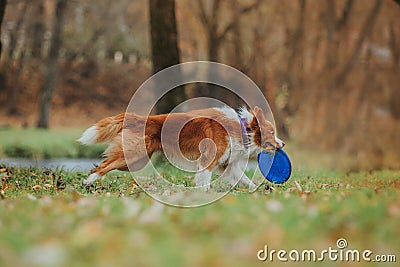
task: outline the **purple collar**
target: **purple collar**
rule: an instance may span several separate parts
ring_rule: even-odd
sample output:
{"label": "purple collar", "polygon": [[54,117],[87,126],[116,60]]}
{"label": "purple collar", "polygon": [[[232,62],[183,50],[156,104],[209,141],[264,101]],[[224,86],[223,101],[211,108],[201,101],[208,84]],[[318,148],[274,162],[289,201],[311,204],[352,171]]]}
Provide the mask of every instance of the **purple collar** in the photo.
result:
{"label": "purple collar", "polygon": [[245,148],[248,149],[250,145],[250,140],[248,134],[248,129],[247,131],[248,125],[247,120],[244,118],[240,118],[240,122],[242,131],[242,140]]}

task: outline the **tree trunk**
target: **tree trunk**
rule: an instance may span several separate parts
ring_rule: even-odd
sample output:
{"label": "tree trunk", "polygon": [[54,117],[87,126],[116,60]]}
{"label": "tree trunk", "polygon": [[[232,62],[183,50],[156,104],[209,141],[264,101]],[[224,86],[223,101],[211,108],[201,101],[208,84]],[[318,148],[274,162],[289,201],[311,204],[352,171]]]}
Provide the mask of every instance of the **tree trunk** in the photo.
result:
{"label": "tree trunk", "polygon": [[1,34],[1,28],[2,22],[4,15],[7,2],[7,0],[0,0],[0,60],[1,58],[2,49]]}
{"label": "tree trunk", "polygon": [[327,41],[326,57],[325,64],[325,73],[330,73],[334,68],[336,64],[337,56],[337,46],[334,44],[336,43],[335,36],[337,30],[336,27],[335,0],[327,0],[326,3],[327,3],[326,10],[326,15]]}
{"label": "tree trunk", "polygon": [[[151,36],[152,59],[153,67],[153,74],[173,65],[180,63],[180,56],[178,46],[178,37],[175,12],[175,0],[149,0]],[[185,94],[183,86],[182,86],[164,96],[157,104],[157,109],[158,113],[167,113],[171,111],[171,109],[185,100]]]}
{"label": "tree trunk", "polygon": [[219,37],[213,32],[211,32],[209,33],[208,44],[208,60],[212,62],[218,62],[219,60],[219,53],[221,41]]}
{"label": "tree trunk", "polygon": [[[222,18],[223,16],[221,6],[223,1],[219,0],[212,0],[210,9],[205,6],[205,1],[197,1],[199,13],[200,21],[206,33],[208,60],[212,62],[220,62],[220,50],[229,32],[234,32],[235,39],[234,43],[237,50],[236,53],[241,53],[240,34],[240,17],[250,12],[259,6],[262,0],[258,0],[251,4],[240,8],[237,1],[232,2],[231,5],[232,19],[224,28],[219,29],[218,25],[221,24]],[[206,85],[196,86],[193,94],[197,96],[202,96],[215,98],[222,101],[231,106],[236,106],[242,101],[234,93],[213,84],[208,84]],[[235,67],[239,67],[240,63],[244,66],[244,63],[240,61],[241,55],[235,54],[235,61],[236,59]],[[209,71],[208,77],[214,74]],[[243,67],[238,69],[244,70]]]}
{"label": "tree trunk", "polygon": [[[2,22],[4,15],[7,2],[6,0],[0,0],[0,59],[1,61],[2,50],[1,33],[1,28]],[[5,91],[6,85],[6,81],[5,76],[3,70],[0,70],[0,95],[4,89]]]}
{"label": "tree trunk", "polygon": [[[297,108],[294,104],[297,98],[298,97],[294,96],[295,90],[293,90],[296,86],[301,87],[300,84],[302,81],[300,77],[302,76],[301,72],[304,71],[303,66],[303,49],[304,29],[306,16],[306,12],[307,0],[301,0],[299,3],[299,11],[296,26],[297,24],[296,28],[291,35],[289,44],[290,54],[287,64],[286,78],[285,79],[287,84],[288,94],[289,99],[285,106],[283,107],[282,112],[281,120],[284,122],[295,113]],[[286,138],[289,137],[289,131],[286,124],[282,123],[280,129],[280,135]]]}
{"label": "tree trunk", "polygon": [[24,19],[25,21],[27,11],[30,3],[29,1],[25,1],[27,2],[22,2],[21,6],[22,5],[20,13],[18,14],[18,18],[16,22],[15,28],[10,34],[10,39],[7,53],[8,55],[8,60],[12,60],[14,59],[14,55],[18,53],[17,47],[18,39],[20,36],[21,29],[23,29]]}
{"label": "tree trunk", "polygon": [[383,3],[384,2],[380,0],[376,0],[374,5],[371,11],[366,20],[362,30],[358,38],[353,51],[348,60],[341,71],[340,72],[336,79],[338,85],[339,84],[343,84],[347,77],[349,73],[352,69],[357,58],[361,51],[362,45],[363,45],[365,40],[369,35],[372,30],[377,17],[379,13],[381,7]]}
{"label": "tree trunk", "polygon": [[43,40],[45,32],[44,17],[44,4],[42,0],[41,0],[37,6],[35,8],[34,13],[35,11],[34,21],[31,38],[32,38],[31,48],[32,56],[32,57],[40,59],[42,56],[42,50]]}
{"label": "tree trunk", "polygon": [[299,53],[300,51],[301,53],[301,48],[304,29],[305,14],[306,6],[306,0],[302,0],[300,1],[299,12],[298,17],[296,25],[297,25],[296,29],[291,33],[289,46],[290,44],[290,55],[288,59],[287,68],[287,75],[289,87],[292,84],[291,77],[293,73],[293,70],[295,66],[295,62]]}
{"label": "tree trunk", "polygon": [[8,94],[7,98],[6,109],[7,115],[16,115],[19,113],[17,105],[18,103],[18,97],[20,90],[21,85],[20,84],[20,76],[23,70],[24,63],[23,63],[25,59],[25,51],[21,51],[21,52],[17,60],[15,60],[15,67],[13,67],[12,75],[9,71],[8,75],[11,79],[11,83],[9,83],[10,85],[8,89]]}
{"label": "tree trunk", "polygon": [[28,10],[30,2],[25,0],[22,5],[16,24],[15,29],[10,35],[10,42],[8,50],[8,63],[5,69],[6,69],[8,82],[7,95],[7,100],[6,109],[7,115],[14,115],[18,114],[17,102],[20,89],[19,80],[20,82],[20,74],[22,73],[24,57],[25,57],[25,49],[16,49],[18,48],[17,44],[19,40],[24,38],[24,26],[26,19],[26,14]]}
{"label": "tree trunk", "polygon": [[47,72],[41,94],[41,98],[39,114],[39,119],[36,127],[43,128],[49,128],[49,115],[52,97],[54,89],[56,83],[58,64],[59,51],[61,46],[61,39],[62,27],[64,19],[65,11],[67,4],[67,0],[57,0],[53,24],[53,29],[51,41],[51,45],[49,54],[48,59]]}

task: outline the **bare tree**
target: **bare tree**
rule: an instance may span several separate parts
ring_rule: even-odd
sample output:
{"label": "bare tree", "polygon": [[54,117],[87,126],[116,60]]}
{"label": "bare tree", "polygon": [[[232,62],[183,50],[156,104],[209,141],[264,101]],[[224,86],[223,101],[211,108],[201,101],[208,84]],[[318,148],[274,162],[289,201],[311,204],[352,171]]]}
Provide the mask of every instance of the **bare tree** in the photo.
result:
{"label": "bare tree", "polygon": [[336,1],[332,0],[328,0],[326,8],[326,17],[327,39],[327,44],[325,66],[325,72],[331,72],[336,66],[338,55],[338,50],[340,39],[339,37],[341,32],[346,28],[349,18],[354,6],[354,0],[347,0],[347,1],[341,13],[340,17],[337,17],[336,12]]}
{"label": "bare tree", "polygon": [[[204,4],[205,1],[199,0],[201,1],[197,1],[199,12],[200,21],[203,27],[206,32],[207,43],[208,47],[208,60],[216,62],[219,60],[219,52],[221,45],[226,37],[228,33],[235,29],[235,25],[236,27],[238,22],[238,17],[234,18],[224,27],[217,27],[220,23],[221,12],[221,8],[222,0],[213,0],[210,11],[209,12]],[[235,11],[235,15],[240,16],[246,14],[258,7],[262,0],[256,0],[255,2],[246,6],[239,8],[237,7],[237,3],[234,3]]]}
{"label": "bare tree", "polygon": [[[2,21],[4,16],[5,10],[7,4],[7,0],[0,0],[0,60],[1,58],[2,50],[1,33],[1,29]],[[6,83],[5,76],[3,73],[3,71],[0,71],[0,93],[5,89],[1,89],[6,87]]]}
{"label": "bare tree", "polygon": [[[228,34],[232,33],[234,37],[233,43],[235,50],[236,48],[235,55],[236,62],[231,62],[235,67],[243,71],[248,69],[248,65],[241,61],[243,59],[241,39],[240,18],[244,15],[249,13],[257,8],[260,4],[262,0],[255,0],[254,2],[244,6],[239,4],[239,1],[232,1],[230,2],[221,0],[201,1],[196,1],[198,12],[199,21],[206,34],[207,50],[208,60],[214,62],[219,62],[221,53],[220,52],[222,46],[227,38]],[[231,106],[236,106],[242,103],[238,96],[230,91],[218,86],[211,84],[206,85],[202,84],[197,86],[192,90],[191,95],[198,96],[212,97],[222,101]],[[228,2],[231,15],[230,19],[227,23],[223,23],[224,11],[223,4]],[[209,77],[214,74],[208,73]]]}
{"label": "bare tree", "polygon": [[14,30],[9,34],[10,42],[8,46],[7,57],[7,64],[5,64],[4,69],[7,76],[5,80],[5,84],[8,84],[7,91],[7,100],[6,109],[8,115],[14,115],[18,113],[17,107],[17,103],[18,93],[20,89],[18,84],[19,80],[23,67],[23,63],[25,56],[25,50],[17,45],[19,40],[23,39],[24,32],[23,30],[27,11],[29,7],[30,2],[26,1],[21,3],[21,7],[18,16]]}
{"label": "bare tree", "polygon": [[[153,73],[155,73],[173,65],[180,63],[180,55],[178,47],[178,37],[175,12],[175,0],[149,0],[150,16],[151,38]],[[183,87],[177,88],[172,92],[168,93],[157,105],[157,111],[160,113],[167,113],[176,105],[184,101],[185,97],[185,93]]]}
{"label": "bare tree", "polygon": [[8,45],[8,49],[7,53],[8,55],[8,59],[10,60],[14,59],[14,55],[17,54],[17,46],[18,40],[22,34],[23,28],[24,23],[27,11],[29,7],[30,2],[29,1],[25,1],[21,3],[21,9],[18,15],[18,18],[14,29],[10,34],[10,44]]}
{"label": "bare tree", "polygon": [[43,0],[39,0],[37,4],[35,6],[33,11],[34,15],[34,19],[31,34],[31,52],[33,57],[36,58],[41,58],[42,54],[42,52],[43,40],[46,29],[45,30],[44,19],[44,5]]}
{"label": "bare tree", "polygon": [[[4,15],[7,2],[7,0],[0,0],[0,38],[1,36],[1,26]],[[1,59],[2,46],[1,37],[0,40],[0,57]]]}
{"label": "bare tree", "polygon": [[67,0],[57,0],[55,8],[55,13],[53,23],[53,28],[52,32],[51,45],[48,58],[47,73],[42,90],[41,95],[40,107],[39,112],[39,119],[36,127],[43,128],[49,128],[49,115],[51,102],[54,89],[56,83],[58,64],[59,51],[61,46],[61,35],[65,12],[67,4]]}
{"label": "bare tree", "polygon": [[[399,45],[400,45],[398,34],[396,34],[396,30],[394,26],[393,27],[394,22],[391,20],[389,20],[389,30],[390,34],[389,43],[389,47],[391,48],[392,60],[392,70],[394,74],[394,75],[398,76],[398,71],[400,64],[400,49]],[[396,85],[394,85],[391,99],[390,104],[390,108],[392,116],[400,121],[400,87]],[[400,0],[397,2],[400,6]]]}
{"label": "bare tree", "polygon": [[[298,64],[302,64],[302,59],[298,57],[300,57],[303,52],[303,38],[305,25],[306,5],[306,0],[301,0],[299,3],[299,13],[297,18],[296,27],[294,31],[290,35],[289,41],[290,51],[290,55],[288,59],[287,68],[287,74],[286,79],[288,86],[289,91],[293,89],[294,82],[293,80],[295,76],[300,76],[295,74],[298,70],[303,68],[297,68],[295,72],[295,66],[296,62],[301,62]],[[290,106],[287,106],[288,115],[291,115],[292,111],[290,110]]]}
{"label": "bare tree", "polygon": [[349,73],[353,67],[358,55],[361,51],[362,46],[365,40],[369,35],[372,30],[377,17],[379,13],[381,7],[383,3],[384,2],[380,0],[376,0],[374,5],[370,12],[360,33],[360,35],[350,56],[348,60],[336,78],[338,83],[340,83],[344,82],[347,77]]}

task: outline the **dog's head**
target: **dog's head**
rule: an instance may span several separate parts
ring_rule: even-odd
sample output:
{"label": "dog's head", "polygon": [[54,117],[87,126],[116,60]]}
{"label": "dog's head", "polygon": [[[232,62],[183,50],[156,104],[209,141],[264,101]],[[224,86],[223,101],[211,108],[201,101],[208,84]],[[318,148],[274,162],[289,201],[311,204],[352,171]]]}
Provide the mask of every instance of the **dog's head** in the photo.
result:
{"label": "dog's head", "polygon": [[249,129],[253,134],[254,143],[262,149],[265,150],[274,150],[277,148],[281,148],[286,144],[276,136],[275,129],[272,123],[265,118],[263,112],[260,108],[256,106],[253,111],[254,116],[252,120],[248,125]]}

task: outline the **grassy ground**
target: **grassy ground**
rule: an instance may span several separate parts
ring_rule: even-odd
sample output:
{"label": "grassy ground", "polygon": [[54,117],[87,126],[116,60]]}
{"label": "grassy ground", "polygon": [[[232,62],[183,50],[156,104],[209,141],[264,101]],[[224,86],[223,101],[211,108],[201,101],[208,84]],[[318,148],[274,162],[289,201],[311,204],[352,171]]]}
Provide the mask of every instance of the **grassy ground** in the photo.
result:
{"label": "grassy ground", "polygon": [[[33,169],[19,169],[0,167],[1,186],[0,215],[0,267],[35,266],[243,266],[263,265],[285,266],[291,263],[259,262],[255,253],[266,245],[271,249],[312,249],[319,251],[331,247],[336,249],[337,238],[346,238],[349,249],[370,249],[375,254],[396,254],[398,262],[400,259],[400,171],[382,171],[344,174],[339,172],[295,170],[289,182],[272,190],[263,185],[253,195],[236,188],[220,201],[204,207],[192,209],[168,207],[155,202],[139,189],[127,173],[113,173],[90,188],[82,187],[80,182],[87,174]],[[398,266],[393,263],[359,263],[333,262],[326,260],[320,266]],[[183,179],[178,173],[174,173],[178,180]],[[292,263],[297,266],[304,266],[304,263]]]}
{"label": "grassy ground", "polygon": [[80,144],[75,140],[83,133],[84,129],[60,129],[54,130],[32,129],[23,129],[8,128],[4,129],[0,129],[0,157],[33,158],[39,159],[58,158],[99,158],[105,147],[104,145],[97,145],[88,147]]}

